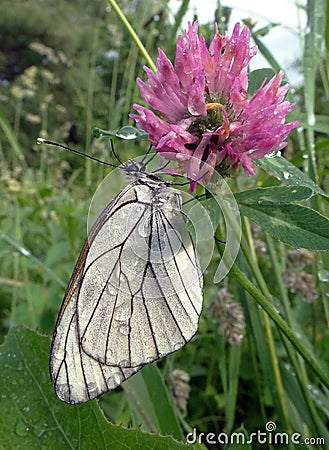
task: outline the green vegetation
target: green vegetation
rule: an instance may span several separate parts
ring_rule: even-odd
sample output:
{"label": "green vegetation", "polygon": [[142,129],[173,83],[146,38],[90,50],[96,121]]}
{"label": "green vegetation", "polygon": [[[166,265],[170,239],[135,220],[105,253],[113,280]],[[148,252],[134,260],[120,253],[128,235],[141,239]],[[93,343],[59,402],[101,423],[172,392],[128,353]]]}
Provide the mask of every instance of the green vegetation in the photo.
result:
{"label": "green vegetation", "polygon": [[[54,394],[48,375],[49,335],[53,332],[61,302],[76,260],[85,239],[88,208],[94,191],[109,171],[106,167],[57,148],[35,144],[38,135],[62,142],[101,159],[115,163],[108,137],[93,137],[93,128],[115,130],[132,122],[128,117],[134,102],[141,102],[135,80],[137,76],[144,78],[142,67],[146,62],[109,3],[99,0],[70,2],[46,0],[14,1],[2,0],[0,23],[0,162],[1,166],[0,335],[2,344],[0,359],[0,448],[35,449],[96,448],[181,449],[187,433],[242,433],[246,436],[265,428],[265,423],[275,422],[278,432],[325,439],[325,444],[281,445],[253,443],[249,448],[329,448],[329,396],[329,307],[329,258],[327,253],[293,248],[328,249],[326,225],[328,177],[329,119],[329,27],[326,1],[308,1],[309,28],[302,65],[305,76],[305,85],[295,91],[297,106],[289,120],[300,120],[300,129],[294,132],[284,155],[290,162],[270,159],[259,162],[257,178],[241,176],[229,183],[244,216],[241,251],[231,272],[220,285],[212,283],[222,248],[221,244],[205,274],[205,302],[198,333],[190,344],[156,364],[146,367],[121,387],[97,400],[78,406],[63,405]],[[134,0],[119,4],[153,61],[159,46],[173,59],[175,31],[185,27],[180,13],[172,24],[166,1]],[[149,145],[144,141],[115,139],[115,150],[123,161],[144,153]],[[296,186],[295,203],[288,208],[285,203],[292,202],[291,192],[284,186],[288,172],[290,185]],[[202,33],[209,37],[213,29],[212,24],[201,24]],[[209,445],[202,439],[206,447],[237,449],[238,445]],[[259,48],[272,63],[271,52],[263,46]],[[256,26],[252,31],[255,39],[262,42]],[[190,2],[182,1],[182,12]],[[259,186],[271,190],[259,192]]]}

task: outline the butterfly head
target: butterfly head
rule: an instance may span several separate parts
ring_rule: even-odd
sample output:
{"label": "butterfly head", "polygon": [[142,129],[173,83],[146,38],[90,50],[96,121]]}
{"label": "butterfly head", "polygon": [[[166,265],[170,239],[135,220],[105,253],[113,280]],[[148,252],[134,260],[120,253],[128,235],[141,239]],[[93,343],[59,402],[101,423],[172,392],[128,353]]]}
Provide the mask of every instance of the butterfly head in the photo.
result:
{"label": "butterfly head", "polygon": [[145,174],[145,171],[146,167],[144,162],[140,161],[135,161],[131,160],[133,161],[128,161],[124,166],[126,177],[129,182],[135,181],[136,179],[140,178],[142,174]]}

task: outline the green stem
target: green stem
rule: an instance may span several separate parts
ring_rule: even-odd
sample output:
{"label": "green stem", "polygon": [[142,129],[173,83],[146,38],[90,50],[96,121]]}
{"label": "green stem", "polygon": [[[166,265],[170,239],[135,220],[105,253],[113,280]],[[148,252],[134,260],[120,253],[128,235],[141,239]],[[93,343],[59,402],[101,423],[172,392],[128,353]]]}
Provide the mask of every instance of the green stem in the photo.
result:
{"label": "green stem", "polygon": [[[271,326],[269,318],[263,309],[263,317],[271,360],[280,403],[283,415],[287,424],[289,423],[289,419],[284,391],[280,369],[278,360],[275,349],[275,344]],[[262,274],[259,268],[256,255],[248,219],[245,217],[245,226],[249,243],[249,245],[246,243],[244,237],[242,237],[241,246],[258,285],[262,292],[269,302],[271,300],[271,296]]]}
{"label": "green stem", "polygon": [[266,232],[265,237],[266,244],[271,260],[273,269],[274,277],[276,281],[276,285],[278,288],[285,315],[285,320],[286,318],[288,324],[292,329],[293,325],[293,322],[289,302],[287,291],[285,284],[282,278],[280,265],[278,260],[274,246],[272,237]]}
{"label": "green stem", "polygon": [[132,38],[141,53],[145,59],[148,65],[154,72],[156,71],[156,67],[152,59],[149,54],[132,27],[120,8],[117,4],[115,0],[108,0],[108,2],[114,10],[118,16],[120,20]]}
{"label": "green stem", "polygon": [[[241,285],[257,302],[266,312],[268,314],[278,327],[292,344],[297,351],[314,371],[324,385],[329,389],[329,379],[317,363],[300,342],[294,333],[278,313],[274,309],[270,302],[260,290],[254,286],[244,273],[243,273],[234,262],[230,272]],[[223,254],[225,246],[217,241],[217,245],[222,255]]]}
{"label": "green stem", "polygon": [[246,234],[248,243],[242,234],[241,246],[244,256],[247,261],[255,279],[259,287],[263,293],[270,301],[271,295],[266,283],[260,270],[258,264],[255,249],[248,219],[244,216],[244,222]]}

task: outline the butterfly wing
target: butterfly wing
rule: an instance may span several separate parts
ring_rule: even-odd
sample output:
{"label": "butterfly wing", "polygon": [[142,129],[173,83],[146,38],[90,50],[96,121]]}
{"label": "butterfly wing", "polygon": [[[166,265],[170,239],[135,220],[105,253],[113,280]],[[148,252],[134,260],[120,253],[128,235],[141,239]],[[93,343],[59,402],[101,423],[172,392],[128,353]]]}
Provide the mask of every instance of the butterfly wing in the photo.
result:
{"label": "butterfly wing", "polygon": [[82,350],[78,335],[76,315],[76,304],[77,298],[75,295],[66,305],[58,322],[53,340],[50,363],[50,369],[52,381],[55,390],[59,398],[67,403],[75,404],[87,401],[115,388],[125,380],[143,367],[127,368],[123,369],[119,367],[109,366],[103,364],[88,355]]}
{"label": "butterfly wing", "polygon": [[155,195],[154,186],[133,183],[126,187],[102,213],[92,230],[77,263],[60,312],[52,345],[50,369],[55,390],[61,399],[70,403],[80,403],[112,389],[138,371],[144,365],[177,350],[194,336],[202,306],[202,278],[198,259],[181,211],[180,198],[172,188],[161,186]]}

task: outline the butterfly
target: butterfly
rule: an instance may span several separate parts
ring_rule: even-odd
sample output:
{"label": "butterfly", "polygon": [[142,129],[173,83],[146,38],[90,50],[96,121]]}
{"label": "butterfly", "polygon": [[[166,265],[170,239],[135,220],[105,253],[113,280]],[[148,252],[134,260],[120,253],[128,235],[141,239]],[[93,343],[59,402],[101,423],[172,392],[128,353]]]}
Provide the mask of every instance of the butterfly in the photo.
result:
{"label": "butterfly", "polygon": [[50,359],[50,371],[52,383],[58,397],[66,403],[75,404],[85,402],[114,389],[145,366],[183,347],[196,333],[203,302],[203,280],[198,255],[186,225],[180,192],[159,176],[146,171],[146,164],[143,160],[138,162],[130,161],[123,165],[128,184],[103,210],[91,230],[79,256],[61,306],[52,340]]}

